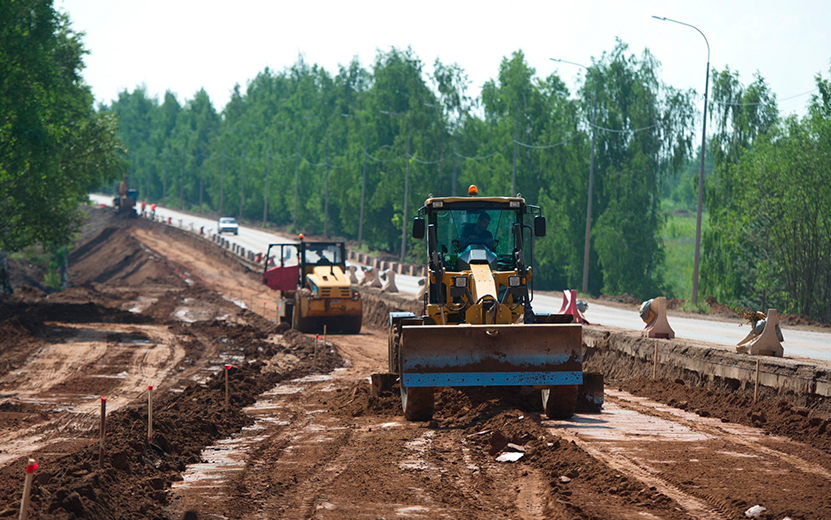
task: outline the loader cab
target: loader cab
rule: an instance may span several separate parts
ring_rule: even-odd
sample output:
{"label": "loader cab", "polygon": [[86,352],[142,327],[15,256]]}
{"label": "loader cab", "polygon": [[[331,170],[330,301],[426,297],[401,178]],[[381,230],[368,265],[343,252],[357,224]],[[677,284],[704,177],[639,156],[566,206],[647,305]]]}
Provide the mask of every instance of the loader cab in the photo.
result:
{"label": "loader cab", "polygon": [[[448,198],[429,198],[420,210],[413,229],[415,238],[423,238],[427,227],[435,226],[435,246],[428,243],[428,257],[432,257],[434,247],[444,267],[453,271],[464,271],[472,262],[487,262],[493,271],[511,271],[517,268],[517,251],[524,251],[526,268],[532,265],[531,227],[525,224],[526,215],[533,215],[535,219],[534,234],[540,236],[545,234],[545,223],[538,206],[526,205],[522,198],[514,197],[475,198],[452,197]],[[516,224],[522,229],[520,242],[517,241]]]}
{"label": "loader cab", "polygon": [[[471,313],[501,310],[502,314],[488,319],[511,323],[528,313],[526,319],[533,320],[531,305],[533,297],[532,273],[533,259],[533,236],[544,236],[545,222],[539,207],[526,204],[522,197],[430,197],[426,201],[414,223],[413,236],[417,239],[426,237],[429,269],[428,284],[424,302],[425,312],[436,323],[470,323],[477,319]],[[533,216],[534,227],[527,225]]]}

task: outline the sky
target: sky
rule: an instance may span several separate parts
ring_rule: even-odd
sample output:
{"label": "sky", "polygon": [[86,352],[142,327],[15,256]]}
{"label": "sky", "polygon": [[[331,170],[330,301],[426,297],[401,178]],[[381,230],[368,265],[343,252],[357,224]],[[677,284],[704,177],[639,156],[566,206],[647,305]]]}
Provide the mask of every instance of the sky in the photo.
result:
{"label": "sky", "polygon": [[692,88],[703,96],[708,48],[702,35],[693,28],[654,19],[652,15],[677,20],[697,27],[710,43],[710,68],[737,70],[745,86],[758,71],[778,97],[780,112],[803,115],[818,73],[828,80],[831,61],[831,1],[827,0],[683,0],[652,0],[502,1],[422,0],[418,2],[366,1],[241,0],[236,2],[209,0],[54,0],[57,9],[68,14],[76,31],[83,32],[86,50],[84,77],[98,102],[110,103],[120,92],[144,85],[149,95],[161,98],[168,89],[183,103],[204,87],[218,111],[225,106],[236,83],[243,87],[267,67],[278,72],[295,64],[300,56],[309,64],[317,64],[333,74],[356,57],[364,67],[370,68],[378,52],[410,47],[430,74],[434,60],[462,66],[470,80],[468,93],[476,97],[483,83],[497,75],[501,59],[520,49],[540,78],[556,72],[573,92],[583,71],[578,67],[549,60],[558,58],[587,65],[613,49],[618,37],[638,56],[647,48],[661,63],[662,82],[680,89]]}

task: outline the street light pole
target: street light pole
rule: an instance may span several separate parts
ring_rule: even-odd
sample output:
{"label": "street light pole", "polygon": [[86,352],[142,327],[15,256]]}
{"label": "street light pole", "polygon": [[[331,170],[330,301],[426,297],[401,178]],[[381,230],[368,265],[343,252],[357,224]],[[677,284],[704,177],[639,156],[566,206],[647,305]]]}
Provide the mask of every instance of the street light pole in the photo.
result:
{"label": "street light pole", "polygon": [[710,55],[710,48],[708,40],[702,31],[693,25],[663,17],[652,16],[654,18],[663,21],[667,21],[695,29],[704,38],[707,48],[707,65],[705,79],[704,106],[703,111],[701,148],[700,153],[700,164],[698,184],[698,191],[694,264],[692,295],[692,304],[696,306],[698,301],[699,283],[700,251],[702,219],[704,175],[706,140],[707,106],[708,96],[709,73]]}
{"label": "street light pole", "polygon": [[[584,247],[584,256],[582,286],[582,291],[584,294],[588,292],[589,268],[591,227],[593,195],[593,182],[595,162],[596,128],[597,106],[597,78],[595,78],[593,105],[591,146],[590,161],[590,168],[588,186],[586,225]],[[552,61],[566,63],[578,66],[584,68],[589,74],[594,72],[586,66],[578,63],[559,59],[551,58]]]}
{"label": "street light pole", "polygon": [[364,157],[362,173],[361,195],[360,210],[359,221],[358,240],[359,246],[362,245],[362,235],[364,216],[365,190],[366,184],[366,173],[368,153],[368,133],[365,129],[365,142]]}
{"label": "street light pole", "polygon": [[247,139],[244,143],[244,147],[242,159],[242,163],[240,184],[241,192],[240,199],[239,218],[241,222],[243,214],[244,192],[245,170],[246,157],[247,151]]}
{"label": "street light pole", "polygon": [[268,199],[268,186],[270,166],[270,144],[269,144],[266,155],[267,159],[265,174],[264,185],[264,205],[263,222],[263,226],[266,226],[267,219]]}
{"label": "street light pole", "polygon": [[400,261],[404,261],[406,252],[406,235],[408,212],[408,201],[409,181],[410,159],[411,133],[411,129],[408,123],[408,135],[406,161],[405,186],[402,225],[402,240]]}

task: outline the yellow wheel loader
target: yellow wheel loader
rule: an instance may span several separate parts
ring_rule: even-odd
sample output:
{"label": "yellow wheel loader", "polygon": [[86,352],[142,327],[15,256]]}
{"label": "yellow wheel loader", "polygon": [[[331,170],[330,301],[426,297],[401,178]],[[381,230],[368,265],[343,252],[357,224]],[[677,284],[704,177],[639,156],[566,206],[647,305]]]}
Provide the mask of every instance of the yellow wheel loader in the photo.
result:
{"label": "yellow wheel loader", "polygon": [[545,220],[539,207],[528,205],[522,197],[429,197],[414,219],[413,238],[426,239],[429,272],[422,316],[404,312],[391,313],[389,321],[389,371],[398,375],[405,418],[409,420],[430,420],[434,410],[434,388],[441,387],[494,386],[532,387],[540,391],[543,409],[550,418],[567,418],[575,412],[580,392],[585,411],[599,411],[603,401],[602,375],[584,375],[582,368],[582,325],[571,323],[573,316],[541,313],[532,311],[533,289],[532,282],[533,236],[545,236]]}
{"label": "yellow wheel loader", "polygon": [[301,234],[299,243],[270,244],[265,259],[265,266],[262,279],[263,283],[272,289],[280,292],[280,306],[281,321],[288,323],[294,328],[307,333],[322,332],[325,325],[327,331],[354,334],[360,333],[362,323],[362,304],[359,292],[352,288],[348,277],[345,273],[345,248],[343,242],[305,242]]}

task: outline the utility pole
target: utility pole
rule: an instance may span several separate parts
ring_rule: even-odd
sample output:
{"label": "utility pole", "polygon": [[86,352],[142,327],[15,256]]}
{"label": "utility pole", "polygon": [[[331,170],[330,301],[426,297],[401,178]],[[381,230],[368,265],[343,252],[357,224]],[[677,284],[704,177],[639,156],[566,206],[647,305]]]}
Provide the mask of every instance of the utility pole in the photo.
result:
{"label": "utility pole", "polygon": [[205,162],[206,158],[204,154],[200,152],[201,157],[203,161],[200,167],[200,179],[199,200],[199,204],[200,212],[203,204],[203,196],[204,178],[204,174]]}
{"label": "utility pole", "polygon": [[300,140],[298,136],[296,148],[296,163],[294,185],[294,201],[293,224],[293,230],[297,233],[298,215],[298,183],[299,179],[300,149]]}
{"label": "utility pole", "polygon": [[451,190],[451,196],[456,196],[457,180],[457,172],[458,150],[458,126],[455,131],[454,157],[452,177]]}
{"label": "utility pole", "polygon": [[166,149],[163,153],[163,181],[162,200],[164,200],[166,196],[166,159],[167,151]]}
{"label": "utility pole", "polygon": [[400,261],[404,261],[406,250],[406,235],[408,215],[408,198],[409,180],[410,158],[411,134],[411,129],[408,123],[408,132],[407,151],[405,159],[406,160],[405,181],[404,200],[402,220],[402,240]]}
{"label": "utility pole", "polygon": [[239,216],[238,217],[241,222],[243,214],[244,190],[245,168],[247,149],[247,140],[244,143],[244,150],[243,152],[240,185],[241,193],[240,197],[240,201]]}
{"label": "utility pole", "polygon": [[223,202],[224,175],[225,167],[225,161],[226,157],[224,144],[223,143],[222,156],[221,168],[220,177],[220,182],[219,205],[219,211],[220,215],[222,214]]}
{"label": "utility pole", "polygon": [[182,164],[180,176],[180,210],[184,209],[183,208],[184,198],[184,183],[185,157],[185,150],[183,146],[182,153]]}
{"label": "utility pole", "polygon": [[268,197],[268,184],[269,178],[270,156],[270,144],[267,150],[267,161],[265,173],[264,190],[264,204],[263,223],[264,228],[267,221]]}
{"label": "utility pole", "polygon": [[516,114],[515,117],[515,131],[513,140],[514,142],[513,163],[512,176],[512,181],[511,190],[510,194],[512,197],[517,195],[516,177],[517,157],[518,135],[518,118],[519,114],[518,109],[518,103],[516,103],[516,99],[514,97]]}
{"label": "utility pole", "polygon": [[362,173],[361,198],[360,207],[358,239],[359,247],[362,243],[362,236],[364,213],[365,194],[367,161],[368,153],[368,131],[365,130],[365,142],[364,157]]}
{"label": "utility pole", "polygon": [[329,136],[327,131],[326,151],[325,162],[325,184],[324,207],[324,237],[328,238],[328,217],[329,195],[329,185],[328,181],[329,177]]}

